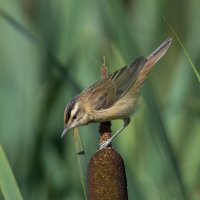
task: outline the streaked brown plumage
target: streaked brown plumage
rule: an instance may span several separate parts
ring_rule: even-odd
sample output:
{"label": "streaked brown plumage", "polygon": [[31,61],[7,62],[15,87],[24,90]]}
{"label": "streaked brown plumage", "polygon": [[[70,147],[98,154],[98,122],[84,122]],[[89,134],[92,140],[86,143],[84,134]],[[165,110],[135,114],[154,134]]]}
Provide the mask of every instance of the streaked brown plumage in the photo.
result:
{"label": "streaked brown plumage", "polygon": [[109,144],[112,140],[115,137],[127,126],[130,121],[130,116],[134,111],[138,95],[138,92],[141,86],[154,65],[166,52],[170,45],[173,39],[168,38],[155,50],[146,58],[144,57],[137,58],[134,62],[129,65],[122,68],[116,71],[107,77],[97,82],[86,89],[80,94],[74,97],[65,109],[64,114],[64,125],[65,127],[62,136],[66,133],[67,130],[75,127],[87,124],[93,122],[99,122],[110,121],[116,119],[124,119],[124,125],[107,141],[102,144],[100,148],[103,148]]}

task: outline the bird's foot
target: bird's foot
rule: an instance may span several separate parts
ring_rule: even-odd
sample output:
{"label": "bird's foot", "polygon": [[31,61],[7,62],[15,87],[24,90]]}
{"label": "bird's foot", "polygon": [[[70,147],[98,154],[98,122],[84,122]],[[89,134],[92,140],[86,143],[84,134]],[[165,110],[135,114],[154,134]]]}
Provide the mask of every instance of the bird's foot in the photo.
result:
{"label": "bird's foot", "polygon": [[108,146],[112,141],[112,139],[111,138],[107,140],[100,143],[100,145],[99,150],[100,150]]}

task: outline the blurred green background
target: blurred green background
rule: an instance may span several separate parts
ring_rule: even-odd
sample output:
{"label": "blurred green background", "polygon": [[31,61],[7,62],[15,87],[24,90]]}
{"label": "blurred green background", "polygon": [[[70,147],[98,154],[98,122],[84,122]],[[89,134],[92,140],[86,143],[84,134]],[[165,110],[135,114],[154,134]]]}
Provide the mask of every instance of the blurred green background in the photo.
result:
{"label": "blurred green background", "polygon": [[[189,53],[195,65],[199,66],[200,53],[200,11],[200,1],[196,0],[151,0],[123,0],[97,1],[87,0],[83,1],[73,0],[0,0],[0,144],[3,146],[15,175],[24,199],[35,200],[51,200],[59,199],[80,200],[84,198],[73,139],[72,130],[61,141],[60,137],[63,127],[63,110],[72,97],[100,78],[100,69],[102,62],[102,57],[106,55],[106,62],[111,72],[131,62],[138,56],[147,55],[168,37],[173,37],[172,45],[165,56],[159,61],[149,76],[142,90],[139,110],[128,127],[114,142],[115,149],[123,156],[127,172],[129,199],[143,200],[188,199],[195,200],[200,199],[200,96],[199,83],[179,44],[163,19],[164,14],[181,39]],[[98,123],[79,128],[85,148],[87,160],[94,154],[98,146]],[[113,126],[113,132],[121,126],[122,121],[114,121]]]}

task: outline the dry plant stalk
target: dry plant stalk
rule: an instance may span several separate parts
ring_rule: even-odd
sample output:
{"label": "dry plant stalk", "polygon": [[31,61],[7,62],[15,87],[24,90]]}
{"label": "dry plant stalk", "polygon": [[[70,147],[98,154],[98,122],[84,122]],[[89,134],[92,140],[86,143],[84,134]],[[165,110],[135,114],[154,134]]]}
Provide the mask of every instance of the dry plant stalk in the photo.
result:
{"label": "dry plant stalk", "polygon": [[[125,167],[122,157],[113,149],[111,144],[103,149],[98,151],[92,156],[88,165],[88,188],[87,192],[88,200],[128,200],[127,187],[127,182],[126,178]],[[108,140],[111,136],[111,121],[101,122],[99,128],[100,137],[99,142],[100,144],[104,141]],[[104,58],[104,62],[101,69],[101,79],[108,77],[107,68],[105,62],[105,56]]]}
{"label": "dry plant stalk", "polygon": [[[110,137],[111,139],[111,122],[109,121],[105,122],[101,122],[99,128],[100,137],[99,140],[99,144],[100,144],[105,141],[109,139]],[[103,58],[103,63],[101,67],[101,79],[104,79],[108,77],[108,69],[106,65],[105,59],[105,55]],[[111,143],[107,146],[112,147],[112,144]]]}

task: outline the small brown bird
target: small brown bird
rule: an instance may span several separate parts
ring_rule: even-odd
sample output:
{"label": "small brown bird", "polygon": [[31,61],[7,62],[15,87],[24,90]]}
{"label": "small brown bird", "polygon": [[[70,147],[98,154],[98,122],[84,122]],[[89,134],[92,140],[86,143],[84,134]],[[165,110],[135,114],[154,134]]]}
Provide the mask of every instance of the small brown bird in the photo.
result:
{"label": "small brown bird", "polygon": [[123,126],[108,140],[100,144],[100,150],[110,144],[113,139],[129,124],[131,116],[134,112],[138,96],[138,92],[144,81],[155,63],[164,55],[171,44],[172,40],[171,38],[168,38],[156,49],[147,57],[140,57],[136,59],[133,63],[118,70],[111,74],[107,77],[97,82],[86,89],[81,93],[73,98],[70,102],[66,107],[64,113],[64,130],[61,136],[62,138],[67,131],[67,130],[75,127],[85,125],[89,123],[98,122],[102,122],[109,121],[117,119],[122,119],[124,122]]}

